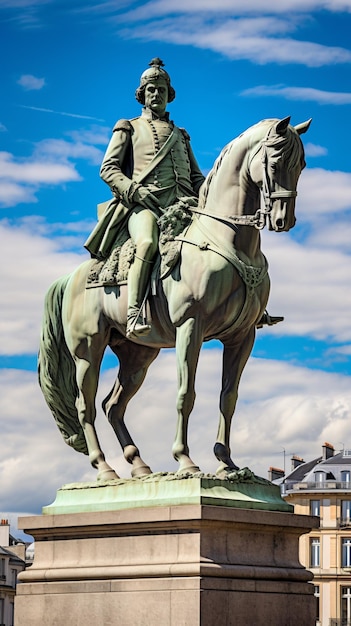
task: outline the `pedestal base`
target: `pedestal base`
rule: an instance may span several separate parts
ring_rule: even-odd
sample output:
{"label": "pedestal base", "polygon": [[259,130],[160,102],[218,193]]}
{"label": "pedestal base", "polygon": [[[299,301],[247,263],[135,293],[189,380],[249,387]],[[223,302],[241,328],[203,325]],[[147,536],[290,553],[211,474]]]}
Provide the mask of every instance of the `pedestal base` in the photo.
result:
{"label": "pedestal base", "polygon": [[313,576],[301,566],[298,559],[298,539],[316,525],[316,519],[281,511],[271,511],[196,504],[179,504],[172,506],[149,507],[108,511],[50,514],[20,519],[21,527],[35,537],[35,557],[33,565],[20,575],[15,606],[15,626],[147,626],[212,626],[217,623],[223,626],[296,626],[315,626],[315,611],[314,588],[309,582]]}

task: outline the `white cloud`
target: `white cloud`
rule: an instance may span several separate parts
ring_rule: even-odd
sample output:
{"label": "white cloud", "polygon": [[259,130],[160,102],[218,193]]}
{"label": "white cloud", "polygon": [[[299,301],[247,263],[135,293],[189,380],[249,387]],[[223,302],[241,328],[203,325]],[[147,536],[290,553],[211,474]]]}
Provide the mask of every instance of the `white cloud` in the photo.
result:
{"label": "white cloud", "polygon": [[26,90],[40,90],[44,87],[45,83],[45,79],[36,77],[30,74],[26,74],[21,76],[17,83],[18,84]]}
{"label": "white cloud", "polygon": [[333,220],[333,226],[335,226],[335,214],[336,214],[351,208],[351,173],[347,172],[326,170],[321,168],[307,168],[303,173],[299,182],[298,192],[299,194],[298,202],[304,203],[299,207],[300,219],[307,221],[313,221],[316,225],[316,218],[320,218],[321,216],[328,215],[329,220]]}
{"label": "white cloud", "polygon": [[345,216],[341,219],[322,219],[317,230],[312,228],[308,237],[308,243],[314,247],[323,249],[327,240],[328,242],[328,248],[336,250],[340,252],[349,253],[341,261],[350,264],[351,262],[350,257],[351,251],[350,228],[350,217]]}
{"label": "white cloud", "polygon": [[80,179],[79,175],[75,170],[74,166],[61,163],[49,162],[43,158],[42,160],[17,159],[7,152],[0,152],[0,178],[11,181],[21,181],[28,184],[59,184],[63,182],[78,180]]}
{"label": "white cloud", "polygon": [[312,157],[326,156],[328,153],[328,149],[323,146],[318,145],[307,142],[304,146],[305,153],[307,157]]}
{"label": "white cloud", "polygon": [[273,96],[285,98],[289,100],[306,101],[313,101],[319,104],[329,104],[336,105],[351,104],[351,93],[347,92],[330,92],[308,87],[288,87],[280,85],[266,86],[265,84],[247,89],[241,92],[241,96],[252,96],[259,97],[266,96],[271,97]]}
{"label": "white cloud", "polygon": [[[63,249],[61,240],[43,236],[51,234],[40,221],[33,218],[27,220],[22,224],[11,226],[5,219],[0,224],[0,236],[4,258],[12,259],[15,251],[16,257],[16,263],[11,264],[11,270],[2,272],[0,280],[2,293],[7,295],[2,304],[0,332],[1,339],[0,353],[5,355],[36,354],[45,293],[52,282],[61,275],[71,272],[80,263],[88,258],[83,251],[81,255],[75,254]],[[69,224],[66,224],[66,232],[69,233]]]}
{"label": "white cloud", "polygon": [[66,162],[69,159],[84,159],[94,165],[100,165],[103,156],[103,152],[94,146],[84,142],[78,139],[78,133],[75,141],[68,141],[61,139],[47,139],[40,142],[36,145],[35,154],[36,158],[43,158],[53,160],[53,161],[58,160]]}
{"label": "white cloud", "polygon": [[[349,447],[349,418],[351,407],[351,392],[348,378],[278,362],[259,359],[250,359],[242,378],[237,409],[233,420],[231,443],[233,459],[242,467],[248,466],[259,475],[266,477],[269,465],[282,466],[284,448],[288,456],[294,452],[307,460],[319,456],[322,443],[327,440],[335,444],[343,440]],[[95,479],[95,473],[86,456],[77,453],[65,445],[39,390],[35,373],[17,370],[3,370],[0,374],[0,394],[2,406],[2,437],[3,451],[0,463],[1,480],[0,511],[40,512],[41,507],[53,502],[57,490],[62,484]],[[126,424],[140,449],[142,457],[156,471],[175,471],[177,466],[171,454],[176,422],[176,368],[174,351],[164,351],[150,368],[142,388],[132,401],[126,415]],[[214,472],[219,465],[212,452],[218,425],[218,403],[221,373],[221,350],[203,350],[200,357],[197,380],[197,401],[189,422],[189,439],[191,455],[204,472]],[[130,466],[123,460],[119,444],[100,408],[101,399],[107,394],[115,378],[115,370],[110,369],[102,375],[98,396],[97,430],[108,461],[122,477],[130,476]],[[33,491],[33,484],[42,488]],[[19,411],[18,398],[22,398]]]}
{"label": "white cloud", "polygon": [[18,158],[7,152],[0,152],[0,206],[7,207],[16,205],[19,202],[31,203],[36,201],[36,192],[40,186],[45,185],[61,184],[67,182],[82,180],[72,163],[60,163],[52,161],[51,162],[43,158]]}
{"label": "white cloud", "polygon": [[86,115],[66,112],[53,110],[54,109],[49,109],[41,107],[30,106],[26,105],[20,105],[22,109],[23,108],[24,108],[40,112],[50,113],[79,119],[84,119],[98,121],[103,122],[104,120],[102,119]]}
{"label": "white cloud", "polygon": [[84,144],[101,145],[105,148],[110,138],[111,130],[109,127],[105,127],[94,125],[89,129],[81,129],[78,131],[71,131],[69,134],[73,141],[78,142],[83,142]]}
{"label": "white cloud", "polygon": [[[351,11],[349,0],[285,0],[284,3],[280,3],[275,0],[269,0],[262,4],[261,0],[248,0],[244,3],[236,3],[233,7],[233,0],[220,0],[214,4],[211,0],[194,0],[190,3],[186,0],[152,0],[120,16],[127,20],[144,20],[169,14],[185,14],[194,13],[232,15],[246,15],[251,13],[266,14],[270,15],[274,14],[301,13],[308,13],[314,10],[319,10],[323,9],[333,11]],[[116,4],[113,2],[104,2],[103,5],[106,9],[110,8],[111,11],[116,11]],[[98,9],[99,4],[94,4]]]}
{"label": "white cloud", "polygon": [[0,206],[5,207],[14,206],[20,202],[29,203],[36,202],[36,194],[42,186],[51,185],[60,185],[70,182],[77,182],[82,180],[73,161],[82,159],[93,165],[100,165],[104,153],[93,143],[102,144],[107,132],[103,127],[100,132],[95,126],[91,129],[83,130],[80,137],[79,133],[71,133],[72,140],[54,139],[46,139],[35,144],[32,155],[25,158],[18,157],[6,152],[0,152]]}
{"label": "white cloud", "polygon": [[0,0],[0,9],[19,7],[23,8],[28,7],[34,7],[49,3],[52,1],[50,0]]}
{"label": "white cloud", "polygon": [[340,342],[351,341],[350,315],[350,300],[347,285],[351,285],[351,269],[350,256],[341,250],[329,248],[325,241],[318,247],[306,241],[302,244],[293,241],[291,236],[265,232],[263,238],[262,248],[269,260],[272,285],[269,306],[269,310],[285,317],[285,323],[276,327],[275,334],[304,336],[308,339],[314,338],[319,340]]}
{"label": "white cloud", "polygon": [[231,59],[245,59],[257,64],[276,63],[280,64],[295,63],[313,67],[351,62],[351,51],[343,48],[326,46],[316,43],[281,36],[297,27],[291,19],[279,19],[275,17],[207,20],[198,15],[190,15],[185,17],[175,17],[156,20],[119,31],[122,36],[132,39],[139,39],[145,41],[162,41],[179,45],[189,45],[218,52]]}
{"label": "white cloud", "polygon": [[0,132],[6,132],[7,130],[6,126],[4,124],[0,123]]}
{"label": "white cloud", "polygon": [[35,203],[37,200],[35,194],[35,189],[15,182],[9,182],[0,180],[0,207],[6,207],[15,206],[19,203]]}

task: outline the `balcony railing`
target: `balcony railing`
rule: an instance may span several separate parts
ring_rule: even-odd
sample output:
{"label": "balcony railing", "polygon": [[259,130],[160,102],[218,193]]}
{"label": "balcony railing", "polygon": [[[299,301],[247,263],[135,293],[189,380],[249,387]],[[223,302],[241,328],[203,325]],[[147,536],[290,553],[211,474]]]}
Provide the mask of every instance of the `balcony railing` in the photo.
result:
{"label": "balcony railing", "polygon": [[351,619],[335,618],[330,618],[329,622],[329,626],[351,626]]}
{"label": "balcony railing", "polygon": [[286,493],[287,491],[306,490],[326,490],[337,489],[351,492],[351,482],[341,482],[333,480],[328,480],[321,482],[312,482],[290,481],[282,484],[281,489],[282,493]]}
{"label": "balcony railing", "polygon": [[338,518],[337,519],[337,523],[338,527],[343,528],[351,528],[351,519],[349,518],[344,518],[340,517]]}

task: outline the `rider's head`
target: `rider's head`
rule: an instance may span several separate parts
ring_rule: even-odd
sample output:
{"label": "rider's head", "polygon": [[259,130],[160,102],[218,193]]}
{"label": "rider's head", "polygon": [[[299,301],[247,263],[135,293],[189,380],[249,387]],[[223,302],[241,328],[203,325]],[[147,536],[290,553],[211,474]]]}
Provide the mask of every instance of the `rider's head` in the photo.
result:
{"label": "rider's head", "polygon": [[174,101],[175,95],[175,91],[171,84],[170,77],[167,72],[163,69],[164,64],[160,58],[153,58],[149,64],[150,67],[141,75],[140,84],[136,91],[135,96],[138,102],[144,105],[145,103],[145,90],[147,85],[151,84],[162,87],[167,86],[167,96],[166,103]]}

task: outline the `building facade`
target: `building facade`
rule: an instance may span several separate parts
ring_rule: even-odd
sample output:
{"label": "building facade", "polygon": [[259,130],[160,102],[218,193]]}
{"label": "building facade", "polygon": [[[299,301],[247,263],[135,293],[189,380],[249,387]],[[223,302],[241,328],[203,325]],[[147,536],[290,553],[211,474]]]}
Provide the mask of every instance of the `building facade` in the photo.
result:
{"label": "building facade", "polygon": [[25,553],[25,545],[21,542],[19,542],[10,535],[9,521],[3,518],[0,522],[0,626],[14,626],[14,601],[15,597],[18,573],[22,571],[25,567],[25,562],[17,553],[23,553],[23,558]]}
{"label": "building facade", "polygon": [[319,528],[300,538],[300,559],[302,564],[313,573],[317,611],[317,626],[351,626],[351,451],[346,449],[336,454],[333,445],[325,443],[322,448],[322,456],[309,462],[305,462],[299,457],[292,457],[292,471],[286,476],[277,477],[278,470],[270,469],[271,477],[280,483],[282,495],[286,501],[293,505],[295,513],[320,516]]}

